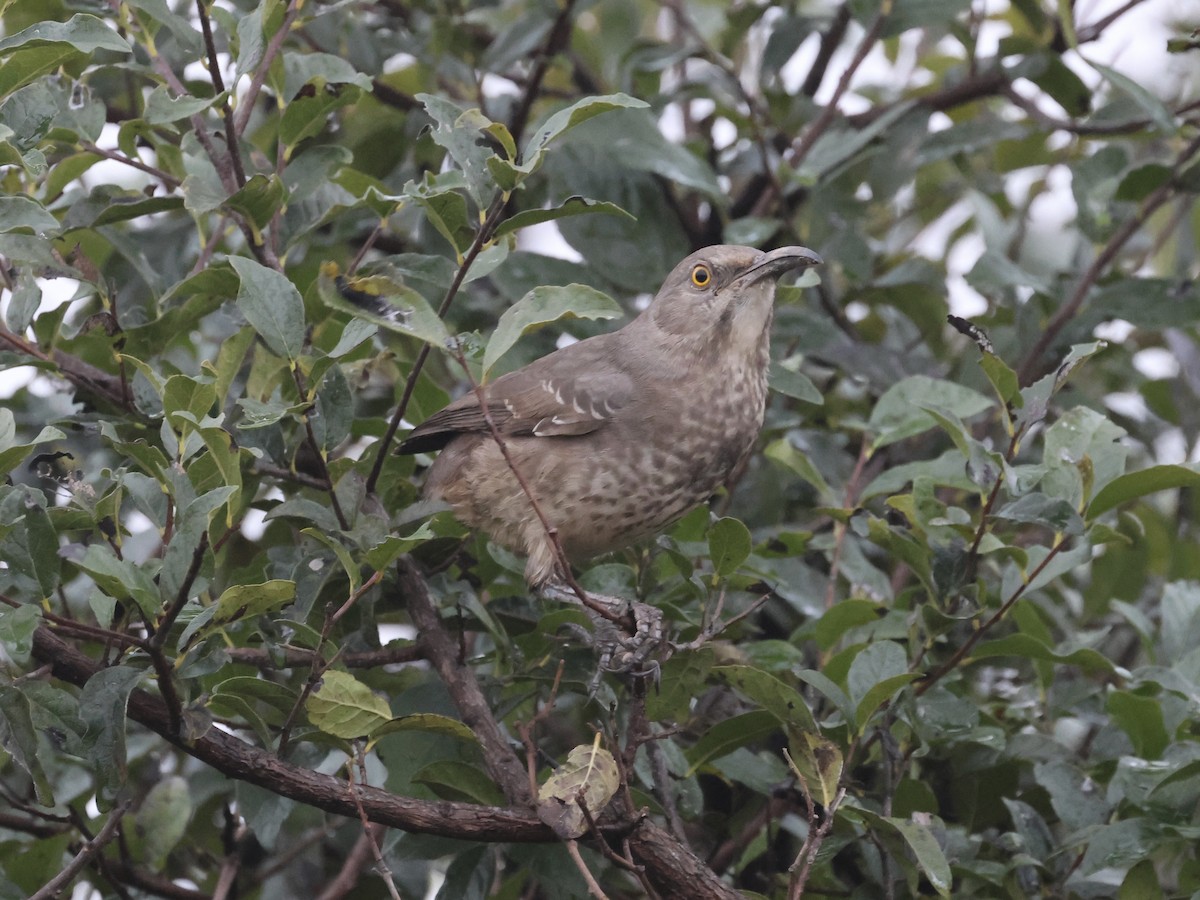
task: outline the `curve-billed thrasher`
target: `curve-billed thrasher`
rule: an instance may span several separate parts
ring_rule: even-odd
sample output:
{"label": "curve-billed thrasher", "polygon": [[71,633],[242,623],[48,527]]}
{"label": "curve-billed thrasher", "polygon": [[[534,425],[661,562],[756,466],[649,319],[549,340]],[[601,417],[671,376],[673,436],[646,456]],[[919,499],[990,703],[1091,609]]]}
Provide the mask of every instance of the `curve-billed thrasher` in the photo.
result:
{"label": "curve-billed thrasher", "polygon": [[[583,560],[622,548],[654,534],[712,495],[750,453],[763,422],[776,277],[787,270],[821,264],[818,254],[803,247],[783,247],[767,253],[745,246],[715,245],[690,254],[676,266],[646,310],[622,329],[569,345],[483,386],[489,413],[508,450],[571,561]],[[532,587],[561,579],[552,542],[493,437],[473,391],[422,422],[399,447],[400,454],[442,449],[427,475],[425,495],[445,500],[467,526],[483,529],[493,540],[528,557],[525,575]]]}

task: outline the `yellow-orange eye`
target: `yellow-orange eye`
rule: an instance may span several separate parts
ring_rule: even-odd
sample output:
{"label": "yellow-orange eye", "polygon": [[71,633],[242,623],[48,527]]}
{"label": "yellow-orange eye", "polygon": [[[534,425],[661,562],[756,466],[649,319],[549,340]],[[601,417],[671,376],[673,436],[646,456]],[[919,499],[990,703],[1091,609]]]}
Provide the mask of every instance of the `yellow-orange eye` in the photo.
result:
{"label": "yellow-orange eye", "polygon": [[700,264],[694,267],[691,273],[691,280],[694,286],[701,288],[708,287],[712,277],[710,269],[706,265]]}

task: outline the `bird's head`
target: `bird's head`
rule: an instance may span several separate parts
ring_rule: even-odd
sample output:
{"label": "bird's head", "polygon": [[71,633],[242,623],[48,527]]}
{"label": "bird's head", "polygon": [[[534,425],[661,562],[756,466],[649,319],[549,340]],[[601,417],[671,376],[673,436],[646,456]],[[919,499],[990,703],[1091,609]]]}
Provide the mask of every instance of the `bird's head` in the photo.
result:
{"label": "bird's head", "polygon": [[734,245],[714,245],[695,252],[683,259],[670,273],[644,315],[662,332],[684,340],[690,337],[707,341],[715,338],[757,342],[769,325],[777,278],[786,271],[820,264],[822,260],[818,254],[804,247],[789,246],[766,252],[750,247]]}

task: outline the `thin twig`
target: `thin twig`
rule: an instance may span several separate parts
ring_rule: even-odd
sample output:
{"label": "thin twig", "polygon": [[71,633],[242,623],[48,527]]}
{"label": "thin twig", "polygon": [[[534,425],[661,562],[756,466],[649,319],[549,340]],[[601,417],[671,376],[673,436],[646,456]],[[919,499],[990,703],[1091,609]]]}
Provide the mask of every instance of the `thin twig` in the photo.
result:
{"label": "thin twig", "polygon": [[[843,492],[843,508],[852,509],[857,503],[862,486],[861,479],[866,463],[871,454],[870,438],[864,433],[855,466]],[[827,610],[832,607],[836,598],[836,589],[840,568],[841,555],[848,530],[847,523],[839,521],[835,523],[835,542],[830,562],[830,569],[825,598],[825,606]]]}
{"label": "thin twig", "polygon": [[353,591],[338,610],[328,608],[317,645],[317,651],[311,654],[309,677],[287,716],[280,732],[277,753],[281,758],[285,757],[288,749],[292,727],[301,710],[325,673],[341,656],[341,648],[327,661],[320,651],[328,639],[336,622],[343,616],[370,590],[382,580],[382,572],[376,571],[357,590]]}
{"label": "thin twig", "polygon": [[[359,741],[354,741],[354,759],[347,762],[350,773],[348,788],[354,800],[363,830],[362,835],[367,841],[378,873],[384,881],[392,900],[402,900],[392,877],[391,872],[383,856],[377,839],[379,835],[387,830],[384,826],[371,823],[362,804],[358,786],[370,786],[366,769],[365,753]],[[357,781],[354,773],[357,772]]]}
{"label": "thin twig", "polygon": [[[220,70],[219,61],[208,13],[204,0],[195,0],[197,15],[200,22],[207,58],[207,65],[214,90],[217,95],[225,94],[225,87]],[[233,169],[235,182],[240,189],[246,184],[246,177],[239,146],[239,132],[234,130],[232,112],[228,97],[221,98],[220,111],[225,126],[224,132],[229,158]]]}
{"label": "thin twig", "polygon": [[475,379],[461,348],[455,347],[455,355],[474,391],[485,423],[503,458],[529,502],[549,541],[556,560],[558,573],[584,607],[606,620],[620,625],[626,617],[612,611],[609,607],[591,598],[576,581],[571,571],[570,563],[562,546],[557,529],[543,510],[528,481],[513,457],[505,440],[491,414],[483,385]]}
{"label": "thin twig", "polygon": [[80,141],[80,147],[90,153],[117,162],[148,174],[160,180],[168,189],[178,189],[182,183],[180,179],[165,171],[145,163],[135,157],[131,157],[117,151],[101,147],[90,141]]}
{"label": "thin twig", "polygon": [[567,840],[566,847],[568,852],[584,879],[588,887],[589,894],[599,900],[608,900],[607,896],[596,881],[587,866],[580,853],[577,840]]}
{"label": "thin twig", "polygon": [[95,838],[87,841],[75,856],[58,874],[30,896],[29,900],[51,900],[58,897],[62,892],[87,865],[92,858],[101,851],[103,847],[116,837],[121,820],[129,808],[129,801],[125,801],[110,812],[108,820]]}
{"label": "thin twig", "polygon": [[[784,160],[794,169],[799,168],[821,135],[825,133],[840,113],[838,105],[857,71],[875,45],[891,12],[892,0],[884,0],[870,27],[860,42],[853,57],[841,75],[830,99],[818,115],[793,143]],[[756,209],[761,212],[768,208],[777,195],[769,186],[759,199]]]}
{"label": "thin twig", "polygon": [[1099,19],[1095,22],[1085,26],[1076,28],[1076,36],[1078,43],[1087,43],[1098,39],[1111,24],[1126,13],[1143,3],[1146,0],[1128,0],[1125,4]]}
{"label": "thin twig", "polygon": [[[509,131],[515,141],[519,142],[527,123],[532,106],[539,94],[552,57],[568,43],[570,35],[570,18],[574,0],[565,0],[558,16],[547,37],[510,122]],[[509,197],[502,191],[497,193],[484,216],[480,227],[463,257],[452,281],[437,311],[439,318],[444,318],[459,291],[468,271],[478,255],[492,238],[496,229],[505,216]],[[374,493],[383,465],[401,421],[406,413],[418,378],[430,354],[430,345],[422,344],[409,374],[398,406],[379,445],[374,463],[366,484],[367,494]]]}
{"label": "thin twig", "polygon": [[[319,476],[325,483],[325,490],[329,497],[332,509],[342,530],[347,531],[350,527],[349,522],[342,508],[329,471],[325,454],[317,439],[309,409],[303,415],[306,442],[311,452],[311,457],[319,472]],[[306,386],[298,365],[292,364],[290,368],[301,402],[308,402]],[[315,405],[315,400],[311,402]]]}
{"label": "thin twig", "polygon": [[1044,559],[1036,566],[1024,581],[991,617],[975,629],[949,659],[919,682],[915,689],[915,695],[920,697],[950,672],[954,670],[988,632],[1005,617],[1014,604],[1022,597],[1030,585],[1062,550],[1066,545],[1066,538],[1060,538],[1051,548]]}
{"label": "thin twig", "polygon": [[[489,241],[502,220],[504,214],[505,202],[503,193],[497,193],[470,245],[465,253],[437,311],[438,318],[444,318],[457,295],[473,262]],[[417,380],[428,358],[431,348],[429,344],[423,343],[406,380],[400,401],[378,446],[374,463],[366,484],[366,492],[370,494],[374,492],[393,439],[405,415],[415,389]]]}
{"label": "thin twig", "polygon": [[805,795],[809,805],[809,830],[796,861],[793,865],[793,874],[789,885],[788,900],[799,900],[803,895],[805,886],[822,845],[832,828],[836,812],[846,794],[846,788],[840,788],[831,804],[826,808],[823,820],[814,832],[812,826],[815,820],[814,803],[806,787]]}
{"label": "thin twig", "polygon": [[[233,120],[233,131],[237,138],[241,137],[254,110],[255,103],[275,59],[282,49],[282,45],[290,33],[292,27],[300,13],[301,4],[300,0],[290,0],[282,23],[272,35],[265,48],[244,95],[240,98],[238,108]],[[291,98],[280,98],[286,100]]]}
{"label": "thin twig", "polygon": [[539,707],[536,701],[534,714],[528,722],[517,723],[517,729],[526,750],[526,760],[531,796],[536,796],[538,792],[536,773],[538,752],[533,735],[535,728],[553,712],[565,667],[565,660],[560,659],[547,702]]}

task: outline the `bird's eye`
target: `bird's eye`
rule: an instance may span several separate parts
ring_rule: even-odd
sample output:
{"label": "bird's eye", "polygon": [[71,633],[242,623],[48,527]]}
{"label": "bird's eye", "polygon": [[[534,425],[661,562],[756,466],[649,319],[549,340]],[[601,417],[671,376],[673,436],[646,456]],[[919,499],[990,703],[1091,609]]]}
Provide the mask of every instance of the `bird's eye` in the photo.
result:
{"label": "bird's eye", "polygon": [[710,269],[705,265],[701,264],[695,266],[691,273],[691,280],[693,285],[702,288],[709,286],[712,276]]}

